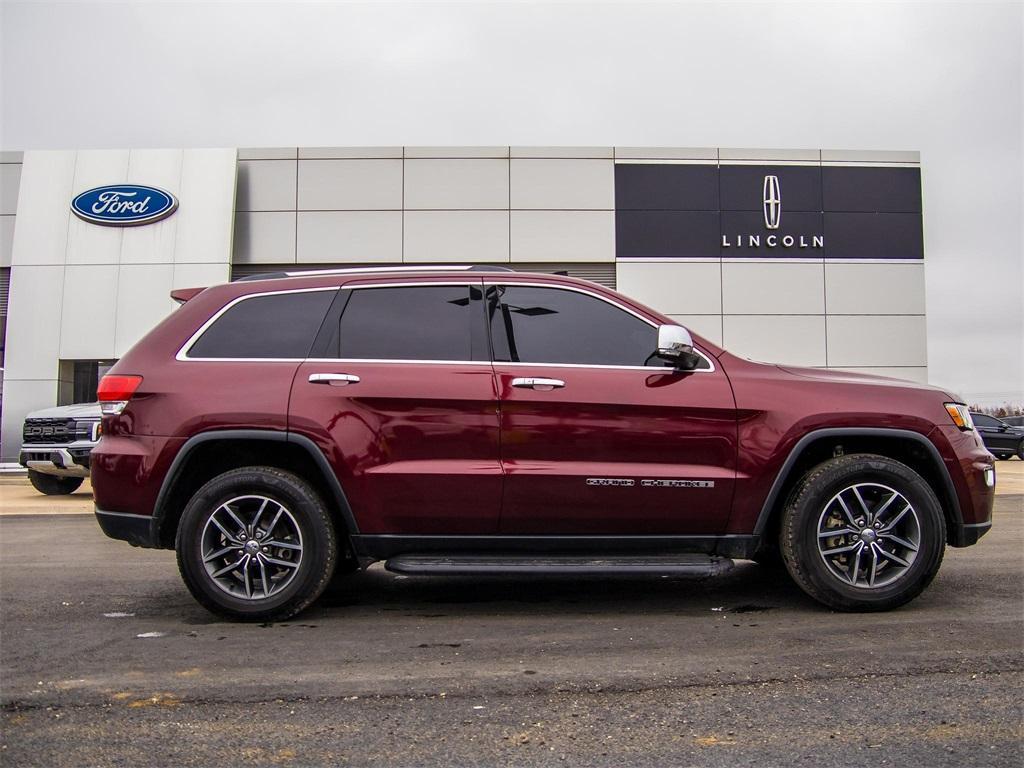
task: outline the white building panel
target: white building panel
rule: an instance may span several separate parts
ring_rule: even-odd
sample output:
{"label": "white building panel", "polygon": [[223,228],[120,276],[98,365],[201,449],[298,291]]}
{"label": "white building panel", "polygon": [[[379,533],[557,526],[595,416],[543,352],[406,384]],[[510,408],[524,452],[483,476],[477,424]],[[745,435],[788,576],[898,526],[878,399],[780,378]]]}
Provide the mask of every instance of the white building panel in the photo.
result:
{"label": "white building panel", "polygon": [[921,315],[925,314],[925,290],[924,263],[828,263],[824,266],[827,308],[831,314],[866,314]]}
{"label": "white building panel", "polygon": [[383,262],[402,263],[402,211],[300,211],[297,217],[297,262],[302,263],[370,263]]}
{"label": "white building panel", "polygon": [[233,262],[239,264],[272,263],[294,263],[296,259],[296,213],[289,211],[284,212],[240,212],[235,216],[234,249]]}
{"label": "white building panel", "polygon": [[[169,296],[172,286],[174,263],[156,265],[122,265],[118,273],[116,309],[116,324],[113,336],[113,348],[110,357],[119,358],[146,333],[160,321],[174,310],[177,305]],[[98,353],[84,356],[88,359],[104,357]]]}
{"label": "white building panel", "polygon": [[509,200],[509,160],[497,159],[420,159],[404,161],[404,205],[407,210],[426,209],[507,209]]}
{"label": "white building panel", "polygon": [[289,160],[239,160],[238,169],[236,211],[286,211],[295,209],[297,198],[297,161],[293,159]]}
{"label": "white building panel", "polygon": [[[13,247],[12,264],[63,265],[66,261],[69,221],[73,216],[70,210],[77,153],[68,151],[40,151],[25,153],[19,191],[18,214]],[[8,356],[13,333],[9,326],[8,331]]]}
{"label": "white building panel", "polygon": [[613,262],[615,258],[614,238],[615,224],[613,211],[536,211],[512,210],[511,215],[510,247],[512,262]]}
{"label": "white building panel", "polygon": [[509,262],[509,211],[406,211],[404,215],[404,261],[409,262],[466,263]]}
{"label": "white building panel", "polygon": [[830,315],[828,321],[828,365],[839,367],[914,367],[927,365],[926,353],[927,347],[926,322],[924,316],[885,316],[879,315],[841,316]]}
{"label": "white building panel", "polygon": [[719,261],[694,262],[684,261],[666,261],[618,260],[617,265],[617,286],[620,291],[665,314],[686,315],[721,314],[722,304],[721,265]]}
{"label": "white building panel", "polygon": [[725,262],[722,266],[722,283],[723,311],[727,314],[825,314],[824,267],[820,261],[809,263],[750,262],[735,263]]}
{"label": "white building panel", "polygon": [[762,362],[818,367],[826,366],[825,316],[746,315],[742,316],[726,315],[723,319],[723,340],[725,348],[737,355]]}
{"label": "white building panel", "polygon": [[721,315],[716,314],[712,315],[669,315],[671,319],[686,328],[691,332],[700,336],[717,345],[722,346],[723,331]]}
{"label": "white building panel", "polygon": [[82,265],[69,265],[63,269],[63,300],[59,329],[59,358],[65,360],[111,358],[114,353],[114,337],[116,314],[119,264],[86,264]]}
{"label": "white building panel", "polygon": [[354,159],[350,160],[299,160],[298,165],[298,210],[402,210],[402,182],[403,164],[401,160],[381,159]]}
{"label": "white building panel", "polygon": [[588,159],[512,159],[511,164],[511,209],[523,209],[614,210],[614,163],[610,160]]}

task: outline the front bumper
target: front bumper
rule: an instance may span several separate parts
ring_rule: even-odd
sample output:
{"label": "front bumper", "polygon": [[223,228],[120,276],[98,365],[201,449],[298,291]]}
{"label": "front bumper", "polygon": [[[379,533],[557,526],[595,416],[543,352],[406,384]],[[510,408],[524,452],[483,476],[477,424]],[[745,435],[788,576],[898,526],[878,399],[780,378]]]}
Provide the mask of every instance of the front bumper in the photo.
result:
{"label": "front bumper", "polygon": [[45,474],[60,477],[76,477],[85,478],[89,477],[90,471],[92,444],[81,444],[61,445],[29,444],[23,445],[19,454],[19,464],[28,469]]}

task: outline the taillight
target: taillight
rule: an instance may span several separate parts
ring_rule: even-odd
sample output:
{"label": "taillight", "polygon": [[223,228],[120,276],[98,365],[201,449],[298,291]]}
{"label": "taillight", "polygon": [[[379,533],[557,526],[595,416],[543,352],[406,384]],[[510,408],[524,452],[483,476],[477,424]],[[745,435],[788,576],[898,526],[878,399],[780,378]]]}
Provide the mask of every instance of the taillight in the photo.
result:
{"label": "taillight", "polygon": [[97,398],[100,402],[101,412],[105,415],[117,415],[121,413],[143,380],[143,376],[133,375],[113,375],[107,374],[100,380],[97,391]]}

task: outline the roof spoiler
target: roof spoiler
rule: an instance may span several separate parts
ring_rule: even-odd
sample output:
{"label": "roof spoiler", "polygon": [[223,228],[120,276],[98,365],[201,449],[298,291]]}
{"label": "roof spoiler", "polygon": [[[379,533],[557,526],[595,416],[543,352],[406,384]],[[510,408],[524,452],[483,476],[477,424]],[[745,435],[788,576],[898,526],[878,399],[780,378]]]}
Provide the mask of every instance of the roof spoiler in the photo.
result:
{"label": "roof spoiler", "polygon": [[184,304],[206,289],[206,287],[197,287],[195,288],[191,288],[177,289],[170,292],[170,297],[180,305]]}

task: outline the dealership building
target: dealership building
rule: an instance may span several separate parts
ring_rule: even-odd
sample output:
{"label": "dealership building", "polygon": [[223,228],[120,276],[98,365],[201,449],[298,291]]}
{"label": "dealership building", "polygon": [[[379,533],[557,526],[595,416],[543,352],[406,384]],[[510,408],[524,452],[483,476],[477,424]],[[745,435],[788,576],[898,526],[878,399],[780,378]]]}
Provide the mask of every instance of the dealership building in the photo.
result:
{"label": "dealership building", "polygon": [[171,289],[210,285],[261,272],[370,265],[499,264],[519,270],[562,271],[613,287],[676,319],[700,336],[749,358],[804,366],[846,369],[927,381],[924,259],[920,164],[917,152],[603,147],[362,147],[322,148],[36,151],[0,153],[0,353],[3,365],[1,463],[16,462],[24,416],[32,410],[94,399],[97,377],[176,306],[169,296]]}

